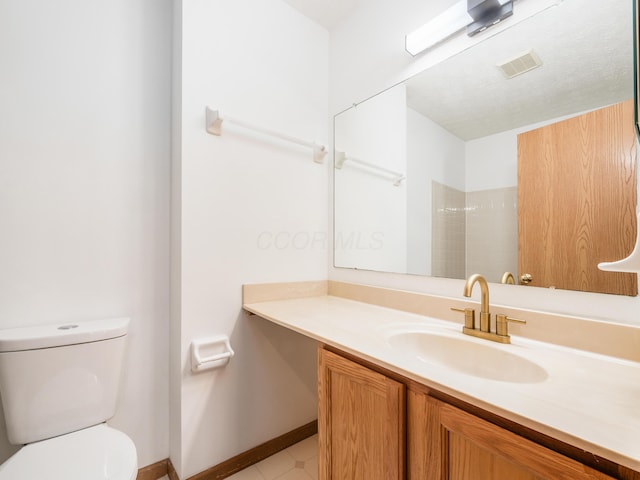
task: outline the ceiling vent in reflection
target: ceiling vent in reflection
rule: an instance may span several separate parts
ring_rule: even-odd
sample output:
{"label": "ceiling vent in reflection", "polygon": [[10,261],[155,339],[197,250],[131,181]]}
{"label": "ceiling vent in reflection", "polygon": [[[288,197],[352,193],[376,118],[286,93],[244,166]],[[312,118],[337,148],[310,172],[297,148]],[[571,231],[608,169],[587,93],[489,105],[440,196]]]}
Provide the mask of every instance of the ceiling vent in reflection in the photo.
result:
{"label": "ceiling vent in reflection", "polygon": [[525,53],[497,65],[497,66],[508,79],[515,77],[538,67],[542,65],[542,61],[533,50],[530,50]]}

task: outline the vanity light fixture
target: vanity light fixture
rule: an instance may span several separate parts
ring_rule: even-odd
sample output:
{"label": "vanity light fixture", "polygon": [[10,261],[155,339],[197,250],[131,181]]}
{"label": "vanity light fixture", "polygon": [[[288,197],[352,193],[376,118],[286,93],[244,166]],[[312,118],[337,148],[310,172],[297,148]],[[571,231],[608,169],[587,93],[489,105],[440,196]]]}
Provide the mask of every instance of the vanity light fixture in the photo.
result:
{"label": "vanity light fixture", "polygon": [[415,55],[443,41],[472,23],[473,19],[467,11],[467,0],[460,0],[454,5],[419,28],[405,37],[405,48],[411,55]]}
{"label": "vanity light fixture", "polygon": [[467,0],[467,10],[470,16],[473,18],[473,22],[467,26],[467,36],[473,36],[513,15],[513,0]]}
{"label": "vanity light fixture", "polygon": [[[514,15],[513,25],[562,2],[563,0],[505,0],[460,0],[448,9],[405,37],[405,49],[414,56],[446,40],[466,28],[467,34],[470,37],[482,32],[508,18]],[[517,1],[518,5],[518,15],[514,14],[514,5]]]}

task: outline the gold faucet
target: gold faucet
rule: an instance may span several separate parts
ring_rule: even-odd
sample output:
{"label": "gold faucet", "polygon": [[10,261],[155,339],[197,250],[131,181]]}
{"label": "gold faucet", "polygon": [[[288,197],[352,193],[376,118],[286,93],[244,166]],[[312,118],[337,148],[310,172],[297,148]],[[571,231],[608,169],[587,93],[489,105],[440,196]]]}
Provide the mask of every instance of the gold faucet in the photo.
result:
{"label": "gold faucet", "polygon": [[480,321],[480,330],[484,332],[489,332],[490,328],[490,319],[491,317],[489,309],[489,288],[486,280],[481,274],[472,274],[467,280],[464,286],[463,295],[466,297],[471,297],[473,287],[477,282],[480,286],[481,296]]}
{"label": "gold faucet", "polygon": [[503,284],[511,284],[515,285],[515,279],[512,273],[507,271],[502,275],[501,282]]}
{"label": "gold faucet", "polygon": [[465,323],[463,327],[463,333],[485,339],[502,343],[510,343],[510,337],[508,334],[508,321],[526,324],[526,321],[509,317],[504,314],[496,314],[496,332],[491,332],[491,317],[489,303],[489,288],[486,280],[481,274],[474,274],[469,277],[465,283],[463,293],[464,297],[471,297],[473,287],[477,282],[480,286],[481,294],[480,317],[480,329],[475,329],[475,310],[469,307],[463,309],[461,308],[452,307],[451,310],[458,311],[465,313]]}

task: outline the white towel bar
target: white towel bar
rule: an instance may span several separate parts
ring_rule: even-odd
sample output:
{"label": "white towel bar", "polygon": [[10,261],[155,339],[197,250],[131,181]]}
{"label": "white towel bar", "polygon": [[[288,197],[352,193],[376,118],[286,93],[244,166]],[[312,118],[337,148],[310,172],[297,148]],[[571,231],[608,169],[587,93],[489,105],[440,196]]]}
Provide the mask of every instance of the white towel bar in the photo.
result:
{"label": "white towel bar", "polygon": [[358,164],[382,173],[392,176],[392,181],[395,186],[399,186],[406,177],[403,173],[391,170],[357,158],[347,156],[345,152],[337,151],[335,153],[335,169],[341,169],[346,161]]}
{"label": "white towel bar", "polygon": [[303,146],[312,148],[313,152],[313,160],[317,163],[322,164],[327,153],[326,147],[315,142],[311,142],[299,139],[295,137],[284,134],[253,125],[247,122],[227,116],[222,118],[218,110],[213,110],[206,106],[206,131],[211,134],[219,136],[222,134],[222,122],[225,120],[256,132],[283,140]]}

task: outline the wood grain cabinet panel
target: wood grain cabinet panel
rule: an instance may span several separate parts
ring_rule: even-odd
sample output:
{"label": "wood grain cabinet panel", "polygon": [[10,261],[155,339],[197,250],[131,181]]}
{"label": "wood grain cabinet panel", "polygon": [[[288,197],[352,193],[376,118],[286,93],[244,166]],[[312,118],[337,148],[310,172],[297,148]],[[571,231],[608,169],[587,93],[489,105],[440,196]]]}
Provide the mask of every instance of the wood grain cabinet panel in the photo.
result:
{"label": "wood grain cabinet panel", "polygon": [[636,137],[634,127],[634,105],[630,100],[549,125],[518,135],[518,274],[531,274],[533,286],[636,296],[638,292],[637,275],[630,273],[607,272],[597,269],[598,263],[622,259],[632,252],[636,237]]}
{"label": "wood grain cabinet panel", "polygon": [[410,480],[593,480],[614,479],[608,476],[565,456],[546,448],[457,408],[420,393],[408,392],[408,464]]}
{"label": "wood grain cabinet panel", "polygon": [[[319,480],[606,480],[611,479],[640,480],[640,474],[610,462],[602,470],[616,476],[610,476],[582,463],[579,455],[572,458],[563,454],[569,451],[564,447],[554,450],[562,442],[542,445],[522,436],[522,429],[513,423],[512,431],[478,416],[483,415],[481,409],[452,400],[448,404],[432,390],[391,372],[377,371],[377,367],[352,356],[347,358],[320,345],[319,350],[318,390]],[[466,411],[458,407],[468,405]]]}
{"label": "wood grain cabinet panel", "polygon": [[319,480],[400,480],[405,478],[404,458],[405,444],[405,385],[328,351],[319,349],[319,413],[318,417],[319,433]]}

